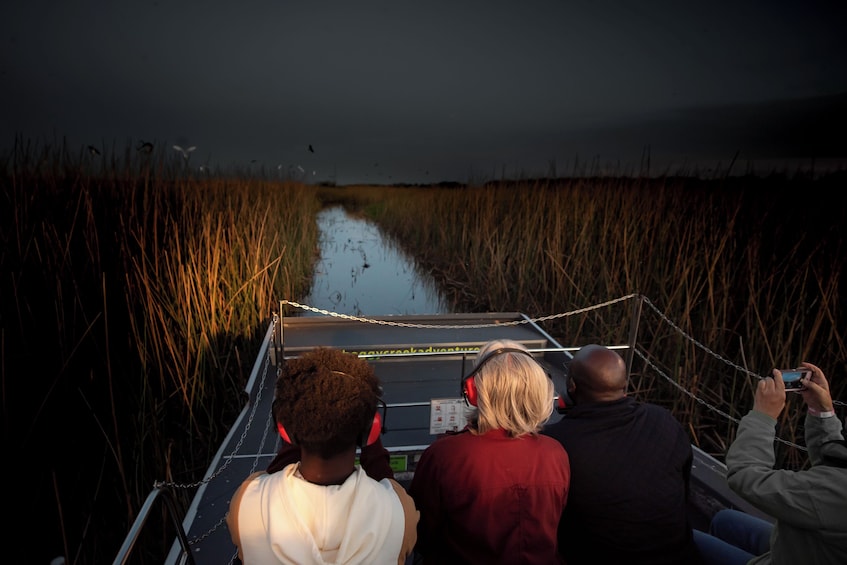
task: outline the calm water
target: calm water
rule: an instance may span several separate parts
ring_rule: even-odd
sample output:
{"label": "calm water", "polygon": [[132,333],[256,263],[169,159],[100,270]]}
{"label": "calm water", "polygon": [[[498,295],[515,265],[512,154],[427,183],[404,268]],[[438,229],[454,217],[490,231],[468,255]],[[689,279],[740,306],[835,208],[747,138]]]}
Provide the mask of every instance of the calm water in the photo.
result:
{"label": "calm water", "polygon": [[[317,265],[312,287],[308,295],[299,301],[303,304],[339,313],[361,316],[376,316],[406,314],[427,314],[450,312],[429,273],[422,271],[414,261],[383,236],[377,227],[370,222],[349,216],[341,207],[330,207],[319,213],[318,224],[320,231],[321,258]],[[313,315],[308,311],[303,315]]]}

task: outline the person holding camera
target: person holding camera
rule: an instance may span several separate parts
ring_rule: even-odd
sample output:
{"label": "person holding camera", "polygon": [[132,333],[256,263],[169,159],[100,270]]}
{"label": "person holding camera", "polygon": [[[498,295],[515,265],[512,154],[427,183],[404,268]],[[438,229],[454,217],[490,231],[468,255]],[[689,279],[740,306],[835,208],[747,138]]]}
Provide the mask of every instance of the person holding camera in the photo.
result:
{"label": "person holding camera", "polygon": [[808,372],[802,379],[802,387],[791,392],[801,395],[807,408],[805,420],[805,438],[811,466],[801,471],[774,469],[775,459],[774,447],[776,423],[786,404],[786,388],[782,371],[774,369],[773,376],[760,380],[755,390],[753,408],[740,420],[735,439],[727,450],[726,460],[728,485],[739,495],[775,520],[773,525],[734,510],[722,510],[713,517],[710,533],[746,551],[746,558],[732,563],[767,564],[847,564],[847,446],[841,421],[836,417],[827,379],[820,368],[810,363],[801,363]]}

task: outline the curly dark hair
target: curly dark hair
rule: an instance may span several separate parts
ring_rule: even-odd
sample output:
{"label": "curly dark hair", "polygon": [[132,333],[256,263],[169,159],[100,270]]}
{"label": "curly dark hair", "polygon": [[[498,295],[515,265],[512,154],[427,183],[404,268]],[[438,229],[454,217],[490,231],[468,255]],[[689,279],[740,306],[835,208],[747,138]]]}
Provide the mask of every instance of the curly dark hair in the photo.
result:
{"label": "curly dark hair", "polygon": [[317,454],[323,458],[332,457],[355,445],[360,445],[371,426],[381,394],[381,384],[370,364],[356,355],[336,349],[321,347],[286,361],[276,382],[273,412],[276,421],[283,425],[291,440],[303,449]]}

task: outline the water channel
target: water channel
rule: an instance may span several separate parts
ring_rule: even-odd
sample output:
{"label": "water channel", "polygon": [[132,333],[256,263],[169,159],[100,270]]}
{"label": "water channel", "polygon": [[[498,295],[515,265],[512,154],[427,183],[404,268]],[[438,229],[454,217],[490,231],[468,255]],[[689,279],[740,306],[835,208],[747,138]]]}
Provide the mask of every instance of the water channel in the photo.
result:
{"label": "water channel", "polygon": [[[320,259],[317,264],[311,289],[300,302],[309,306],[338,313],[365,317],[406,314],[434,314],[451,312],[431,275],[423,270],[392,241],[383,235],[375,224],[367,220],[351,216],[340,206],[327,207],[319,213],[317,219],[320,232]],[[305,311],[302,315],[320,315]]]}

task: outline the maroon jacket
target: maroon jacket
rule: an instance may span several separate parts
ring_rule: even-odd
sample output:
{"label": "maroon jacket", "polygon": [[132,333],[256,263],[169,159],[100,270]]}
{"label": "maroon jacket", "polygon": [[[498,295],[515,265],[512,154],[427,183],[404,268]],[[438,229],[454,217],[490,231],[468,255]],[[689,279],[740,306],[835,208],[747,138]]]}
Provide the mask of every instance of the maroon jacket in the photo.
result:
{"label": "maroon jacket", "polygon": [[515,439],[508,437],[502,429],[480,435],[463,432],[441,436],[426,449],[417,464],[409,490],[420,512],[416,550],[427,563],[544,564],[561,563],[557,550],[557,528],[568,497],[570,470],[568,455],[560,443],[547,436],[531,435]]}

